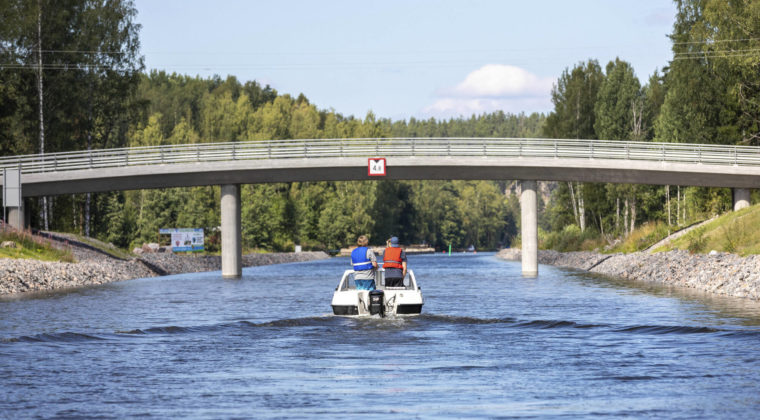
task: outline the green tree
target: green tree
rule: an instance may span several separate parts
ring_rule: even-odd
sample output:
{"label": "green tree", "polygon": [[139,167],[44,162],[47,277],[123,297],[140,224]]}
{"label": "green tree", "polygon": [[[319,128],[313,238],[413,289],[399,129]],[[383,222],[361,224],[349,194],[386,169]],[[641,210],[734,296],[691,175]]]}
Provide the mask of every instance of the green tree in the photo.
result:
{"label": "green tree", "polygon": [[462,226],[464,233],[463,246],[474,245],[478,247],[495,248],[504,236],[504,229],[506,225],[505,217],[507,212],[505,198],[494,182],[485,181],[453,181],[459,192],[458,204],[462,218]]}
{"label": "green tree", "polygon": [[[694,8],[703,7],[701,18],[697,20],[691,31],[691,39],[702,52],[698,54],[714,66],[714,75],[721,79],[728,88],[728,94],[738,102],[735,125],[730,127],[723,123],[719,135],[735,138],[740,136],[743,143],[756,145],[760,143],[760,81],[758,77],[760,70],[759,54],[760,48],[760,3],[753,1],[741,2],[722,0],[699,2],[693,1],[682,3],[692,3]],[[682,58],[688,61],[696,59],[691,55],[677,55],[676,58]]]}
{"label": "green tree", "polygon": [[[330,248],[335,248],[353,244],[359,235],[371,232],[374,222],[369,210],[375,205],[376,196],[375,190],[378,186],[376,182],[360,181],[347,181],[334,184],[334,188],[325,192],[327,198],[319,219],[319,231],[320,241]],[[373,235],[371,239],[374,244],[378,242],[377,236]]]}
{"label": "green tree", "polygon": [[658,141],[673,142],[734,144],[741,138],[736,124],[738,100],[730,94],[730,88],[734,83],[730,72],[720,71],[722,66],[715,67],[716,62],[703,54],[702,40],[697,34],[704,23],[704,5],[708,2],[679,0],[674,31],[672,35],[674,59],[666,70],[665,79],[667,91],[663,105],[655,126],[655,137]]}
{"label": "green tree", "polygon": [[[615,140],[643,140],[646,136],[646,126],[649,122],[644,119],[646,102],[638,79],[635,75],[632,66],[628,63],[617,58],[606,66],[606,76],[601,84],[594,109],[595,113],[595,130],[598,137],[602,139]],[[639,187],[635,185],[619,185],[613,188],[609,188],[598,184],[586,184],[583,190],[586,207],[591,213],[591,219],[600,232],[605,232],[605,216],[612,214],[613,203],[607,197],[607,192],[614,192],[615,213],[622,197],[625,208],[624,212],[631,215],[631,223],[627,226],[635,226],[637,210],[637,203]],[[611,230],[612,221],[607,217],[607,233]],[[619,226],[619,219],[614,225]]]}
{"label": "green tree", "polygon": [[[200,137],[191,124],[189,124],[183,116],[173,128],[170,136],[167,141],[168,144],[192,144],[200,142]],[[157,130],[161,117],[151,121],[152,123],[151,128],[147,134],[143,130],[141,141],[151,141],[150,139],[160,138],[160,134]]]}
{"label": "green tree", "polygon": [[601,82],[594,107],[594,130],[599,139],[613,140],[642,140],[644,136],[642,124],[644,102],[642,96],[640,83],[629,63],[617,58],[606,66],[606,76]]}
{"label": "green tree", "polygon": [[[595,59],[587,62],[578,64],[571,70],[565,70],[552,90],[552,101],[554,105],[554,109],[545,120],[544,131],[545,135],[552,138],[598,139],[595,129],[595,108],[599,90],[604,78],[601,68]],[[567,209],[572,209],[576,225],[580,227],[582,232],[585,228],[585,203],[582,186],[578,183],[568,183],[569,196],[557,195],[558,198],[569,198],[569,202],[565,201],[557,204]]]}
{"label": "green tree", "polygon": [[241,197],[243,204],[241,211],[241,227],[245,245],[250,248],[281,250],[286,244],[286,233],[281,230],[285,220],[285,211],[287,198],[284,194],[286,187],[282,184],[256,184],[256,185],[243,185]]}
{"label": "green tree", "polygon": [[253,124],[248,128],[249,132],[247,137],[253,139],[260,139],[264,140],[275,139],[285,139],[292,138],[289,132],[290,122],[292,113],[293,99],[286,95],[284,96],[279,96],[271,103],[266,103],[255,111]]}
{"label": "green tree", "polygon": [[585,63],[580,63],[571,70],[566,69],[562,74],[551,92],[554,109],[546,119],[543,132],[547,137],[555,138],[596,139],[596,133],[594,129],[595,119],[594,108],[600,86],[604,77],[601,68],[596,60],[590,60]]}
{"label": "green tree", "polygon": [[[13,140],[4,145],[8,152],[49,152],[125,146],[127,128],[135,106],[134,96],[143,62],[139,53],[138,24],[134,23],[136,12],[132,2],[127,0],[103,2],[81,0],[49,1],[22,1],[4,0],[0,5],[2,20],[0,27],[0,53],[3,64],[0,68],[0,101],[3,110],[0,114],[0,132],[15,136]],[[51,202],[43,198],[39,223],[44,227],[58,223],[55,219],[68,212],[68,198],[53,200],[64,205],[65,210],[57,217]],[[85,233],[89,234],[90,194],[85,204]]]}
{"label": "green tree", "polygon": [[450,244],[458,247],[463,245],[464,232],[461,211],[461,207],[458,202],[458,193],[452,181],[414,181],[411,183],[413,192],[412,203],[416,210],[416,220],[414,224],[416,233],[415,241],[428,243],[442,250]]}
{"label": "green tree", "polygon": [[294,106],[290,123],[289,132],[292,137],[296,139],[314,139],[320,137],[319,127],[320,117],[315,107],[305,102],[303,102]]}
{"label": "green tree", "polygon": [[159,241],[159,230],[162,228],[175,228],[182,202],[180,189],[174,188],[166,189],[144,190],[140,191],[137,213],[137,225],[136,244],[155,242]]}
{"label": "green tree", "polygon": [[372,209],[370,213],[373,221],[372,238],[379,244],[384,244],[385,240],[396,235],[402,243],[410,243],[413,239],[413,222],[415,209],[412,205],[411,196],[411,189],[408,182],[385,180],[372,183],[376,185]]}
{"label": "green tree", "polygon": [[[166,144],[161,127],[162,114],[158,113],[150,116],[147,125],[138,127],[130,136],[129,145],[131,147],[150,146],[154,146]],[[177,132],[178,136],[183,134],[181,132]],[[185,131],[183,127],[179,130]]]}
{"label": "green tree", "polygon": [[[242,121],[248,121],[244,118],[238,118],[238,107],[230,91],[219,93],[215,92],[206,94],[201,103],[201,134],[206,141],[215,142],[225,142],[237,140],[239,131]],[[247,100],[243,100],[239,102],[245,107],[251,108]]]}
{"label": "green tree", "polygon": [[660,113],[663,104],[665,100],[666,88],[664,81],[664,77],[656,70],[650,77],[647,84],[643,87],[644,101],[643,127],[645,140],[653,140],[655,133],[654,128],[656,120]]}
{"label": "green tree", "polygon": [[125,205],[125,196],[123,192],[115,192],[106,195],[108,199],[106,219],[106,241],[122,248],[127,248],[132,243],[137,221],[133,208]]}

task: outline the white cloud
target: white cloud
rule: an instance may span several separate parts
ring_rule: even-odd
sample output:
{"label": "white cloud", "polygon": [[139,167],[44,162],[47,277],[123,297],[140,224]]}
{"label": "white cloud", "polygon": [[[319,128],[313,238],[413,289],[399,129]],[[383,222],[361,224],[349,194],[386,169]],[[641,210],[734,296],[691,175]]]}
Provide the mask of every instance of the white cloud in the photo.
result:
{"label": "white cloud", "polygon": [[489,64],[468,74],[464,80],[453,89],[453,93],[463,96],[476,97],[532,96],[546,94],[550,92],[554,80],[549,78],[541,78],[521,68],[509,65]]}
{"label": "white cloud", "polygon": [[522,112],[546,112],[551,109],[551,101],[547,98],[528,98],[524,97],[520,98],[491,99],[487,98],[453,98],[450,97],[438,99],[432,104],[423,109],[423,113],[428,116],[433,116],[441,118],[454,117],[462,116],[467,117],[473,114],[487,113],[501,110],[502,111],[515,114]]}
{"label": "white cloud", "polygon": [[551,108],[550,94],[554,78],[541,78],[519,67],[497,64],[488,64],[468,74],[463,81],[452,88],[442,89],[434,103],[424,108],[423,113],[430,116],[441,117],[453,117],[470,115],[501,110],[509,113],[530,112],[548,112]]}

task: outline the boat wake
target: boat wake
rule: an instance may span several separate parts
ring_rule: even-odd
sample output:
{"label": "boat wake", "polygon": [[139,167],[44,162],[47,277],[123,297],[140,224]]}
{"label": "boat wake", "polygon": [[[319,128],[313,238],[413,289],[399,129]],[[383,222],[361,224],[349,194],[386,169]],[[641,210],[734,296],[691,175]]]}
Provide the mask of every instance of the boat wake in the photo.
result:
{"label": "boat wake", "polygon": [[488,326],[532,330],[565,329],[580,329],[621,334],[654,335],[681,334],[712,334],[728,337],[747,337],[760,338],[760,330],[734,329],[725,329],[701,326],[587,324],[566,320],[521,320],[509,317],[501,318],[481,318],[461,316],[424,314],[412,317],[396,316],[382,318],[378,316],[356,317],[348,317],[328,315],[257,322],[245,320],[198,326],[159,326],[142,329],[120,330],[110,333],[75,332],[71,331],[20,336],[0,339],[0,344],[25,343],[71,343],[107,340],[119,340],[143,337],[172,335],[241,333],[247,331],[265,332],[269,330],[282,330],[302,328],[319,329],[323,328],[394,330],[424,330],[457,325]]}

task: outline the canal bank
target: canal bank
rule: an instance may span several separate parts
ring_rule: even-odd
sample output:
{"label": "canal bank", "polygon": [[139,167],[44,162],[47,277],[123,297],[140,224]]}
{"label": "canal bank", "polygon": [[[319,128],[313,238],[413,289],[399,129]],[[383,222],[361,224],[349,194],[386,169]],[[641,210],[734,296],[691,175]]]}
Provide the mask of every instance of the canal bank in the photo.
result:
{"label": "canal bank", "polygon": [[[728,253],[694,254],[679,250],[657,253],[640,252],[625,254],[603,254],[592,252],[568,252],[564,253],[548,250],[540,250],[538,254],[538,263],[569,268],[642,282],[687,288],[720,295],[760,300],[760,254],[743,257]],[[519,261],[521,256],[519,249],[511,248],[500,251],[497,256],[504,259]]]}
{"label": "canal bank", "polygon": [[[221,257],[205,255],[180,255],[168,253],[159,253],[143,254],[138,258],[122,260],[90,248],[68,244],[69,248],[75,256],[78,262],[74,263],[50,262],[25,259],[0,258],[0,296],[21,293],[53,290],[102,284],[139,278],[197,272],[216,271],[221,270]],[[301,252],[299,253],[258,253],[243,255],[243,267],[247,267],[294,262],[310,261],[329,258],[325,252]]]}

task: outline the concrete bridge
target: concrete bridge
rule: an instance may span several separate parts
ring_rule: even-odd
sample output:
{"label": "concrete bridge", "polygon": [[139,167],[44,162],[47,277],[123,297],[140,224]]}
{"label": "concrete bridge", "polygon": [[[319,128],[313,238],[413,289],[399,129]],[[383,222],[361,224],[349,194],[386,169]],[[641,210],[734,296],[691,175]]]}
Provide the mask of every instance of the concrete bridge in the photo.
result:
{"label": "concrete bridge", "polygon": [[[386,157],[387,173],[382,179],[422,179],[522,180],[522,240],[523,254],[522,269],[525,276],[537,276],[537,230],[536,181],[572,181],[721,187],[734,188],[734,209],[749,206],[749,189],[760,187],[760,147],[590,140],[502,138],[376,138],[368,139],[282,140],[174,145],[55,153],[0,158],[0,168],[20,174],[22,197],[122,190],[213,185],[221,185],[222,273],[225,277],[241,276],[240,184],[275,182],[365,180],[379,178],[368,175],[368,158]],[[12,225],[23,226],[23,199],[20,207],[11,207],[8,219]]]}

